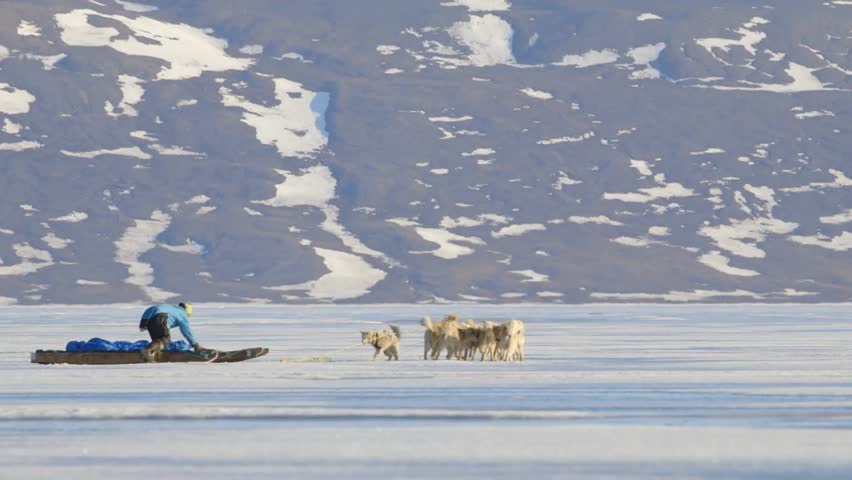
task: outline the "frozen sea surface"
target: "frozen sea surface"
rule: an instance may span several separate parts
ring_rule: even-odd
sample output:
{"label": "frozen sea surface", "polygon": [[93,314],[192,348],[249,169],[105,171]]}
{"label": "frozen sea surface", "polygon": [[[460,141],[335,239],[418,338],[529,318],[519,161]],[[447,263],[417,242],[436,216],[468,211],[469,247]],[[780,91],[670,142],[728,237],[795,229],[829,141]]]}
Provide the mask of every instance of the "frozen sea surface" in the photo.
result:
{"label": "frozen sea surface", "polygon": [[[849,305],[623,306],[225,306],[195,305],[194,330],[205,346],[221,349],[270,346],[269,356],[239,364],[168,364],[105,366],[33,365],[28,356],[36,349],[62,349],[68,340],[95,337],[131,340],[145,337],[135,330],[142,306],[3,308],[0,323],[0,479],[191,478],[218,479],[338,478],[737,478],[822,479],[852,478],[852,325]],[[475,319],[520,317],[527,321],[527,361],[522,363],[423,361],[421,315],[439,317],[450,311]],[[402,327],[401,362],[370,362],[372,348],[358,345],[359,330],[379,328],[390,321]],[[332,362],[286,362],[330,353]]]}

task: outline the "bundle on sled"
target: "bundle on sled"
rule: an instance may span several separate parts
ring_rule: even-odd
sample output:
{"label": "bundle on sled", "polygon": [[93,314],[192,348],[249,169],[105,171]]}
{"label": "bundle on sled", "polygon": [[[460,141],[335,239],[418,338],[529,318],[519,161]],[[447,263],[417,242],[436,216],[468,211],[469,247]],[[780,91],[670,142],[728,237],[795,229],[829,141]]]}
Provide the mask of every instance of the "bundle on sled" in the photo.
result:
{"label": "bundle on sled", "polygon": [[119,364],[192,362],[219,363],[239,362],[262,356],[268,353],[268,348],[258,347],[232,351],[205,350],[201,352],[195,352],[187,342],[181,341],[170,343],[165,349],[148,356],[142,355],[143,350],[151,344],[146,340],[134,342],[118,341],[113,342],[98,338],[94,338],[85,342],[72,341],[67,344],[65,350],[38,350],[31,355],[31,362],[41,364],[85,364],[100,365]]}

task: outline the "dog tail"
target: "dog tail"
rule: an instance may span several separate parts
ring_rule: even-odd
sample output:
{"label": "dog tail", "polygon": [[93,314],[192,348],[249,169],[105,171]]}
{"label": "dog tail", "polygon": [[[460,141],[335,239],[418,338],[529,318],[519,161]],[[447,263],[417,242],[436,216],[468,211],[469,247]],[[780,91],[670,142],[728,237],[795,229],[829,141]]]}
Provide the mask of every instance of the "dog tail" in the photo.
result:
{"label": "dog tail", "polygon": [[401,333],[400,328],[394,325],[390,325],[390,328],[394,333],[399,340],[401,337]]}
{"label": "dog tail", "polygon": [[435,331],[434,324],[433,324],[430,316],[424,316],[421,321],[421,325],[425,327],[427,329],[431,331]]}

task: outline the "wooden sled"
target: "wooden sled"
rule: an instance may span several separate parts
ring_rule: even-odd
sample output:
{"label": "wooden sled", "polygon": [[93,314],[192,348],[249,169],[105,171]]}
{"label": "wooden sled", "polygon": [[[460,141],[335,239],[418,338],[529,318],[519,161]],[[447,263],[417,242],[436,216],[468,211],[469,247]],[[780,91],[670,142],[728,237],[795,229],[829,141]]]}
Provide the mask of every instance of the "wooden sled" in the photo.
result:
{"label": "wooden sled", "polygon": [[[38,350],[31,354],[31,363],[44,364],[112,365],[117,364],[129,364],[146,363],[138,351],[131,352],[109,351],[73,352],[58,350]],[[175,352],[163,351],[156,354],[152,363],[188,363],[192,362],[209,363],[228,363],[244,361],[265,355],[269,352],[268,348],[259,347],[232,351],[211,351],[202,353],[190,352]]]}

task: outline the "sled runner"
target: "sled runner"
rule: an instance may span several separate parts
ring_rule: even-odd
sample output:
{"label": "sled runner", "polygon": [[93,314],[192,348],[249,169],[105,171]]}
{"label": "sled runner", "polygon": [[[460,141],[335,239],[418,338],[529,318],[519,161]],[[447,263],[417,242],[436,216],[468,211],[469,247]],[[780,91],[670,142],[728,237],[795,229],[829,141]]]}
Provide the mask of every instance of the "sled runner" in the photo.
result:
{"label": "sled runner", "polygon": [[[101,365],[146,363],[138,351],[100,351],[72,352],[61,350],[38,350],[31,354],[31,363],[44,364],[78,364]],[[176,363],[181,362],[188,363],[192,362],[213,363],[230,363],[244,361],[265,355],[269,352],[268,348],[259,347],[232,351],[223,351],[209,350],[199,353],[188,351],[162,351],[155,354],[152,363]]]}

